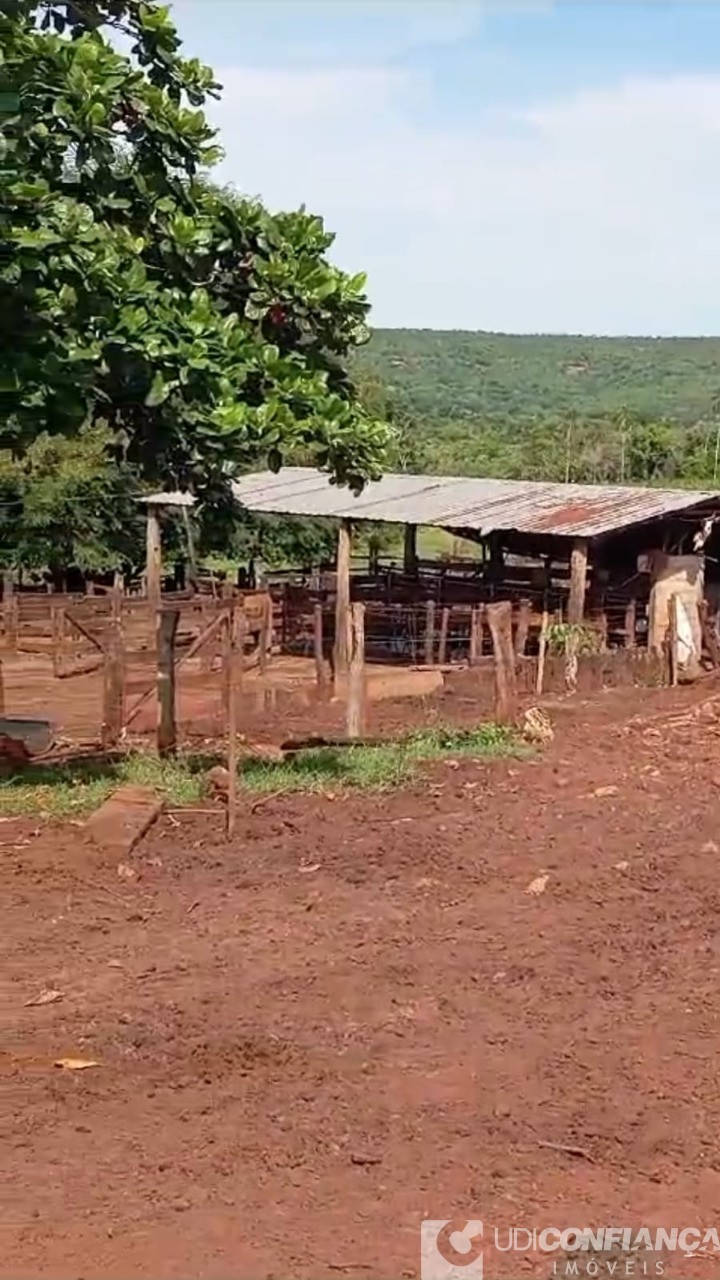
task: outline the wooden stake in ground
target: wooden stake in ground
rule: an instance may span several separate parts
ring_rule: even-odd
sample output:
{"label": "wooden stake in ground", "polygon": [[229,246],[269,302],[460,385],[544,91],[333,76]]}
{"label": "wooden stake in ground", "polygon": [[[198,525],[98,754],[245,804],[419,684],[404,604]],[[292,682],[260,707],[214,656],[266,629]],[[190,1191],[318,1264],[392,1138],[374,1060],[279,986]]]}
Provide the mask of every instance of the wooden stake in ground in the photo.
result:
{"label": "wooden stake in ground", "polygon": [[512,633],[512,606],[510,601],[503,601],[487,605],[486,613],[492,637],[495,662],[495,683],[496,687],[495,714],[499,723],[506,723],[513,719],[516,711],[517,691],[515,660]]}
{"label": "wooden stake in ground", "polygon": [[62,607],[53,605],[51,609],[52,651],[53,675],[57,677],[62,667],[62,660],[64,655],[65,639],[65,612]]}
{"label": "wooden stake in ground", "polygon": [[175,668],[174,655],[176,635],[180,613],[176,608],[159,611],[157,630],[157,678],[158,712],[157,745],[159,754],[166,755],[175,751],[177,740],[175,696]]}
{"label": "wooden stake in ground", "polygon": [[125,681],[125,658],[122,631],[119,619],[112,618],[108,629],[104,656],[103,679],[103,714],[101,732],[101,742],[103,749],[107,750],[118,743],[121,735],[123,724]]}
{"label": "wooden stake in ground", "polygon": [[5,714],[5,699],[4,678],[2,657],[0,657],[0,715]]}
{"label": "wooden stake in ground", "polygon": [[351,521],[344,519],[339,523],[337,548],[334,665],[335,679],[342,681],[348,673],[350,647],[350,604],[351,584],[350,573],[351,551]]}
{"label": "wooden stake in ground", "polygon": [[261,631],[259,639],[259,669],[261,674],[265,674],[273,642],[273,628],[274,624],[272,599],[268,593],[263,605]]}
{"label": "wooden stake in ground", "polygon": [[539,641],[539,648],[537,672],[536,693],[539,697],[543,694],[543,689],[547,644],[547,635],[549,624],[549,612],[545,607],[542,614],[541,627]]}
{"label": "wooden stake in ground", "polygon": [[364,733],[365,707],[365,604],[358,602],[351,605],[351,649],[346,712],[347,716],[347,735],[349,739],[358,739]]}

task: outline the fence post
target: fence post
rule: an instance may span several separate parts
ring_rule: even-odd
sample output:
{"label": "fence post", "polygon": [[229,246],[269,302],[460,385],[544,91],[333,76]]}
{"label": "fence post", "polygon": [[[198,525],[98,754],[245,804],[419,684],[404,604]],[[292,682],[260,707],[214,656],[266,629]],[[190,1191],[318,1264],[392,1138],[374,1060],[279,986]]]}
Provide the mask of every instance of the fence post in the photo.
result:
{"label": "fence post", "polygon": [[519,601],[518,619],[515,637],[515,654],[518,658],[524,656],[528,637],[530,623],[531,609],[531,600],[524,598]]}
{"label": "fence post", "polygon": [[365,605],[361,601],[351,604],[351,647],[346,712],[347,736],[351,739],[358,739],[364,731],[365,708]]}
{"label": "fence post", "polygon": [[634,597],[627,604],[625,612],[624,633],[623,642],[625,648],[630,648],[635,646],[636,629],[636,615],[637,603]]}
{"label": "fence post", "polygon": [[323,611],[322,603],[318,602],[314,604],[314,654],[316,673],[316,680],[318,689],[322,695],[326,694],[328,683],[328,674],[324,646]]}
{"label": "fence post", "polygon": [[426,601],[425,642],[425,664],[432,667],[434,660],[434,643],[435,621],[435,604],[434,600],[430,599]]}
{"label": "fence post", "polygon": [[512,636],[512,606],[510,600],[487,605],[486,613],[492,637],[495,662],[496,692],[495,711],[497,720],[502,723],[512,720],[515,714],[517,697],[515,658]]}
{"label": "fence post", "polygon": [[225,627],[224,660],[224,680],[226,696],[226,720],[228,744],[227,755],[228,787],[226,825],[226,832],[229,840],[234,834],[237,808],[237,708],[238,652],[239,634],[242,630],[240,619],[244,622],[244,610],[240,610],[236,619],[232,602],[230,602]]}
{"label": "fence post", "polygon": [[157,743],[159,755],[170,754],[175,750],[177,739],[175,696],[175,676],[174,653],[179,614],[178,609],[160,610],[158,615],[157,634],[157,678],[158,712]]}
{"label": "fence post", "polygon": [[6,647],[12,650],[17,649],[19,622],[18,600],[15,591],[14,572],[8,568],[3,575],[3,622],[4,636]]}
{"label": "fence post", "polygon": [[259,660],[259,669],[261,674],[266,673],[268,660],[272,648],[274,619],[272,597],[268,594],[263,604],[263,610],[260,637]]}
{"label": "fence post", "polygon": [[450,615],[450,610],[449,606],[444,606],[441,612],[441,619],[439,640],[438,653],[438,663],[441,665],[445,664],[447,657],[447,646]]}
{"label": "fence post", "polygon": [[471,607],[470,631],[469,654],[469,661],[471,666],[476,664],[481,657],[482,649],[482,605],[475,605]]}
{"label": "fence post", "polygon": [[5,714],[5,691],[4,684],[3,663],[1,655],[0,658],[0,715]]}
{"label": "fence post", "polygon": [[679,596],[674,593],[669,596],[668,603],[668,624],[669,670],[670,684],[675,687],[678,683],[678,618]]}
{"label": "fence post", "polygon": [[113,618],[109,626],[104,656],[103,681],[103,717],[101,731],[101,743],[104,751],[117,744],[122,732],[123,722],[125,682],[125,659],[122,632],[119,619]]}

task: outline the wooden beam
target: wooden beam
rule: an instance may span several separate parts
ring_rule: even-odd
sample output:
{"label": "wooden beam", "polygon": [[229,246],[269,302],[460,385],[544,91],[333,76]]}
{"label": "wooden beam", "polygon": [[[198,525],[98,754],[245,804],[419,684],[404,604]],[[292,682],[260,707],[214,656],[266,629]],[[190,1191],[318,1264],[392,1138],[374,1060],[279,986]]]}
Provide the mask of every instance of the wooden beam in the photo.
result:
{"label": "wooden beam", "polygon": [[175,750],[177,739],[175,699],[175,668],[174,653],[176,633],[180,615],[177,609],[159,611],[157,630],[157,677],[158,711],[157,744],[160,755],[170,754]]}
{"label": "wooden beam", "polygon": [[404,530],[404,550],[403,561],[404,573],[409,576],[416,576],[418,567],[417,554],[417,525],[413,524],[406,524]]}
{"label": "wooden beam", "polygon": [[336,678],[342,679],[347,676],[349,666],[350,644],[350,564],[352,527],[349,519],[341,519],[338,529],[336,572],[335,641],[334,650],[334,669]]}
{"label": "wooden beam", "polygon": [[567,621],[571,624],[577,624],[582,623],[584,617],[587,580],[588,556],[588,540],[583,538],[576,538],[573,543],[570,560],[570,587],[568,605]]}
{"label": "wooden beam", "polygon": [[159,607],[161,595],[162,558],[161,545],[161,536],[159,510],[157,506],[149,505],[147,509],[146,544],[146,595],[151,608],[155,610]]}

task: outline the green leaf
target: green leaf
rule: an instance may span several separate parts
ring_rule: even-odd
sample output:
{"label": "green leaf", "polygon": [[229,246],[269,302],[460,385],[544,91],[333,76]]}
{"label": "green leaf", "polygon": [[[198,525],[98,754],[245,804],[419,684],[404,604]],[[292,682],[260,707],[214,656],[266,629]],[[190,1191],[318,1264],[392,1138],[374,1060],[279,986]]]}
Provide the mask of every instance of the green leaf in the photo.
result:
{"label": "green leaf", "polygon": [[170,392],[171,388],[165,381],[161,372],[157,371],[154,376],[151,386],[144,400],[146,407],[156,407],[163,403],[167,398]]}

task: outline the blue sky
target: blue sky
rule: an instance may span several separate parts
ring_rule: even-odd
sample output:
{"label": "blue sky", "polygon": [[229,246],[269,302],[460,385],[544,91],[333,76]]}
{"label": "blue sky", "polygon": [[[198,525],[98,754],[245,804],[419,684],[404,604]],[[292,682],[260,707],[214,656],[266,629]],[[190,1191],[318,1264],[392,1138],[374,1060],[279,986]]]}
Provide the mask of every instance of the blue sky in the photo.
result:
{"label": "blue sky", "polygon": [[720,333],[720,0],[178,0],[172,8],[187,50],[212,64],[225,87],[223,101],[211,108],[225,151],[222,179],[280,209],[306,204],[337,234],[334,256],[344,268],[367,271],[375,325],[585,333]]}

